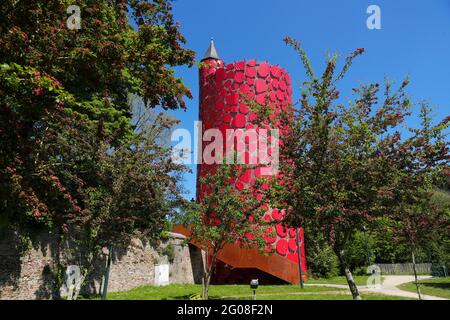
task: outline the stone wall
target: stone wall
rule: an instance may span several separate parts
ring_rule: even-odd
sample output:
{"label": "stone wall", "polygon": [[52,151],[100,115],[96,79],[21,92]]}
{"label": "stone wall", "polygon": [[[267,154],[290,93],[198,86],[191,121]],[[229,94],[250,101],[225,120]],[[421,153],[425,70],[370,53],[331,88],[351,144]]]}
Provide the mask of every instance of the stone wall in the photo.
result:
{"label": "stone wall", "polygon": [[[149,244],[144,244],[138,239],[133,239],[127,248],[114,248],[111,269],[107,292],[122,291],[145,285],[153,285],[155,278],[155,264],[169,264],[170,283],[200,283],[203,270],[203,263],[201,251],[194,246],[184,244],[184,235],[172,233],[167,241],[155,248]],[[53,268],[55,259],[60,256],[57,251],[54,238],[48,235],[42,235],[34,242],[34,246],[23,254],[19,254],[13,241],[7,239],[0,242],[0,299],[51,299],[57,297]],[[89,277],[82,289],[82,293],[97,293],[101,292],[103,273],[105,269],[106,254],[103,260],[98,263],[97,272]]]}

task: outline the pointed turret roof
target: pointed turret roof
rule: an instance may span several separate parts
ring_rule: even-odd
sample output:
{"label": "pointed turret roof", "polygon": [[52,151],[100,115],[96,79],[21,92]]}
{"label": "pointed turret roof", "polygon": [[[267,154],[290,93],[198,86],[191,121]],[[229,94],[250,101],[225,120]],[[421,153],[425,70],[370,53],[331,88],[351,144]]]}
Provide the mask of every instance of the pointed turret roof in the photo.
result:
{"label": "pointed turret roof", "polygon": [[212,37],[210,43],[209,47],[205,53],[203,58],[202,61],[208,59],[213,59],[220,60],[220,58],[217,52],[217,50],[214,43],[214,39]]}

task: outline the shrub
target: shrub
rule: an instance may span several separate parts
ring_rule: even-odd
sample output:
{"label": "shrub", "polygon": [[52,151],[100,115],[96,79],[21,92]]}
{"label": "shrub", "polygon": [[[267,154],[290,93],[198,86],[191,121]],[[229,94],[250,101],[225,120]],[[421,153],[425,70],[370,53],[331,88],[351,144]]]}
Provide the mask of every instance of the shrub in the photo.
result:
{"label": "shrub", "polygon": [[309,247],[307,244],[307,248],[308,268],[310,273],[313,277],[322,278],[330,278],[338,275],[339,271],[339,263],[337,257],[330,246],[320,241],[314,241]]}
{"label": "shrub", "polygon": [[168,245],[164,247],[161,251],[161,254],[167,256],[169,263],[173,263],[175,258],[175,250],[174,245],[169,243]]}

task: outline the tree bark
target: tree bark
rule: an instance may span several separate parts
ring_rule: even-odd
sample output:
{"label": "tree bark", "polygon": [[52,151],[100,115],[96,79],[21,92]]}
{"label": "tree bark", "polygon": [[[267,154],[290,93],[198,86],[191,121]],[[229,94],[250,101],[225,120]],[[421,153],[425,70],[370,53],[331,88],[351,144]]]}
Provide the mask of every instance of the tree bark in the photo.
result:
{"label": "tree bark", "polygon": [[209,269],[208,262],[208,250],[205,250],[204,257],[204,270],[202,280],[202,299],[207,299],[208,294],[207,291],[207,282]]}
{"label": "tree bark", "polygon": [[361,300],[361,295],[360,297],[359,291],[356,284],[353,279],[352,274],[348,266],[345,266],[344,269],[345,274],[347,281],[348,284],[354,300]]}
{"label": "tree bark", "polygon": [[339,259],[342,266],[344,270],[345,276],[350,290],[353,298],[353,300],[361,300],[361,295],[360,297],[359,291],[355,282],[354,281],[351,271],[346,261],[345,254],[344,250],[340,250],[339,255]]}
{"label": "tree bark", "polygon": [[208,300],[209,298],[209,287],[211,275],[209,271],[207,272],[206,272],[202,281],[202,299]]}
{"label": "tree bark", "polygon": [[412,249],[411,254],[412,257],[413,269],[415,280],[416,289],[418,294],[419,300],[422,300],[422,298],[420,290],[420,285],[418,279],[416,268],[416,263],[415,258],[414,249]]}
{"label": "tree bark", "polygon": [[[202,280],[202,299],[208,300],[209,296],[209,287],[211,278],[214,268],[216,258],[218,251],[219,250],[214,250],[213,253],[210,263],[210,265],[205,268],[205,271],[204,276]],[[208,254],[206,250],[206,260],[205,258],[206,266],[208,263]]]}
{"label": "tree bark", "polygon": [[86,275],[81,273],[79,281],[76,282],[74,287],[73,292],[72,300],[77,300],[79,294],[81,289],[81,286],[84,282],[86,278]]}

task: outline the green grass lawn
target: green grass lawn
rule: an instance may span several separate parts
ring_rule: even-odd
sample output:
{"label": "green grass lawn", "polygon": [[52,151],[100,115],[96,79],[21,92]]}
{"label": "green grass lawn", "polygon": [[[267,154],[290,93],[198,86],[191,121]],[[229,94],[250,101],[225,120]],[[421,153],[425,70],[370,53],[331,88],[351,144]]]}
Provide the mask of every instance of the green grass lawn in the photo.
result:
{"label": "green grass lawn", "polygon": [[[351,300],[352,298],[348,290],[330,287],[306,287],[300,290],[299,286],[287,285],[265,285],[259,287],[257,291],[257,300]],[[124,292],[108,293],[108,300],[187,300],[193,297],[199,298],[201,291],[201,285],[184,284],[186,285],[170,285],[162,287],[152,286],[145,286],[137,288]],[[241,300],[252,299],[252,293],[248,285],[212,285],[210,288],[210,299],[232,299]],[[363,299],[372,300],[397,300],[401,298],[369,293],[362,294]],[[99,299],[98,295],[97,297],[90,297],[90,299]]]}
{"label": "green grass lawn", "polygon": [[[445,278],[438,278],[424,279],[420,280],[420,288],[422,294],[435,296],[450,299],[450,277]],[[416,287],[414,282],[410,282],[412,283],[407,283],[403,284],[398,287],[399,288],[406,291],[416,292]]]}
{"label": "green grass lawn", "polygon": [[[334,284],[347,285],[347,281],[345,277],[343,276],[340,276],[336,277],[328,278],[314,279],[310,279],[309,278],[307,282],[304,283],[313,284]],[[353,276],[356,285],[360,286],[364,286],[367,284],[367,280],[369,276]]]}
{"label": "green grass lawn", "polygon": [[[201,285],[185,284],[175,284],[161,287],[155,286],[145,286],[137,288],[124,292],[116,292],[108,294],[108,299],[129,300],[155,300],[178,299],[189,299],[190,296],[201,294]],[[312,293],[328,291],[344,291],[346,290],[326,287],[305,287],[302,291],[299,286],[287,285],[269,285],[265,286],[260,286],[257,291],[257,294],[263,296],[273,294],[275,295],[282,294],[290,295],[297,292],[310,292]],[[249,285],[210,285],[209,292],[210,299],[221,299],[235,297],[251,297],[252,292],[249,287]]]}
{"label": "green grass lawn", "polygon": [[[312,294],[302,295],[276,296],[268,296],[260,297],[257,299],[278,300],[352,300],[352,297],[350,293],[346,294],[324,294],[310,293]],[[361,295],[363,300],[417,300],[413,299],[395,296],[391,296],[379,294],[371,293],[362,293]]]}

